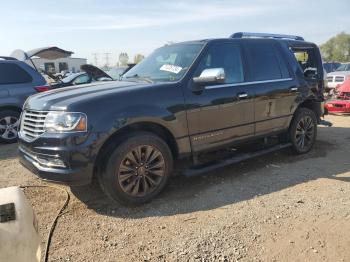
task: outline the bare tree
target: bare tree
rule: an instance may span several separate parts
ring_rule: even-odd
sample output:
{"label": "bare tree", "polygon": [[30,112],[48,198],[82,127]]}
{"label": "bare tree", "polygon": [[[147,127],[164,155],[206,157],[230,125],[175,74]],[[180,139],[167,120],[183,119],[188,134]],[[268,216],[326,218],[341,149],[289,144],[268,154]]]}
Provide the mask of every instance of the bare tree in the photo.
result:
{"label": "bare tree", "polygon": [[119,54],[119,65],[122,66],[126,66],[128,64],[129,58],[128,54],[125,52],[123,52]]}

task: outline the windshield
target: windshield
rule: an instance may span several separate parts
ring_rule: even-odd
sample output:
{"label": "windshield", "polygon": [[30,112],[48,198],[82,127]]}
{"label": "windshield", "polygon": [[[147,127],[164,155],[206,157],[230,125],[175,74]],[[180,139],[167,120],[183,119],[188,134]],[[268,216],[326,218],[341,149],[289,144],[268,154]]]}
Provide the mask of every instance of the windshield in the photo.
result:
{"label": "windshield", "polygon": [[350,64],[343,64],[339,66],[335,71],[350,71]]}
{"label": "windshield", "polygon": [[123,80],[130,78],[135,78],[146,79],[155,82],[172,82],[180,80],[187,71],[192,63],[199,53],[203,46],[203,44],[175,44],[173,45],[165,46],[155,50],[154,52],[137,65],[131,69],[127,73],[123,75]]}

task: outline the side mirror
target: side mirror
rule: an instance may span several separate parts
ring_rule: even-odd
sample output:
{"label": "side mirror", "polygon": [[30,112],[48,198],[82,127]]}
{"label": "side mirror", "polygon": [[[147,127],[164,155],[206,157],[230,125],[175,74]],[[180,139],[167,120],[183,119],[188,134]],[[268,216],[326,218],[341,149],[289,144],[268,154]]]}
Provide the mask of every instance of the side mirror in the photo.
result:
{"label": "side mirror", "polygon": [[313,79],[317,77],[317,69],[315,68],[306,68],[304,72],[304,76],[307,78],[309,78]]}
{"label": "side mirror", "polygon": [[225,72],[223,68],[213,68],[209,69],[204,69],[199,77],[195,77],[193,78],[193,82],[198,85],[215,84],[224,83],[225,81]]}

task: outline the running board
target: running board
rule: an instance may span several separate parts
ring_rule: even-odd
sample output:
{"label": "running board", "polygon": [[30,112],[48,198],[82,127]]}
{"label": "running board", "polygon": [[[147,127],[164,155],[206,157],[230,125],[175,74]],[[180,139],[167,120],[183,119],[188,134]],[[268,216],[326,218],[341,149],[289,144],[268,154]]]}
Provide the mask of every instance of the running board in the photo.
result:
{"label": "running board", "polygon": [[322,125],[328,127],[330,127],[334,124],[329,121],[324,120],[320,120],[319,125]]}
{"label": "running board", "polygon": [[224,167],[238,163],[242,161],[260,156],[266,154],[280,150],[291,146],[291,142],[286,144],[282,144],[271,147],[264,149],[259,150],[251,153],[243,153],[233,157],[224,159],[223,160],[215,161],[214,163],[210,164],[203,165],[190,167],[182,172],[182,174],[188,177],[190,177],[204,174],[215,170]]}

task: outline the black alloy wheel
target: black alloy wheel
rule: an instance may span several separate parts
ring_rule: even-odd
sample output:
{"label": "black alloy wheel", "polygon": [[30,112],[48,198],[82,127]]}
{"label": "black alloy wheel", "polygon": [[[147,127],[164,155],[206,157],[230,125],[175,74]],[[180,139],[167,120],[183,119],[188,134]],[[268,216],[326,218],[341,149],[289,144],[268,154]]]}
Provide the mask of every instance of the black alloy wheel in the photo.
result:
{"label": "black alloy wheel", "polygon": [[105,152],[103,159],[99,164],[101,168],[98,177],[101,187],[108,197],[117,202],[127,206],[133,206],[143,204],[150,201],[163,190],[167,183],[171,173],[173,164],[173,158],[172,153],[167,143],[161,137],[149,132],[138,131],[130,134],[123,135],[109,145]]}
{"label": "black alloy wheel", "polygon": [[162,180],[164,176],[165,172],[165,162],[162,153],[156,148],[150,145],[141,145],[134,148],[129,151],[124,158],[121,163],[119,169],[117,173],[118,179],[119,184],[125,193],[131,196],[144,196],[154,191],[158,187]]}
{"label": "black alloy wheel", "polygon": [[290,129],[290,139],[293,148],[296,153],[301,154],[309,152],[313,146],[315,142],[317,134],[317,120],[314,112],[307,108],[299,108],[295,113]]}
{"label": "black alloy wheel", "polygon": [[306,115],[305,115],[298,122],[295,134],[295,140],[297,144],[298,147],[302,150],[309,147],[311,143],[313,143],[314,132],[315,126],[313,125],[313,121],[311,117]]}

